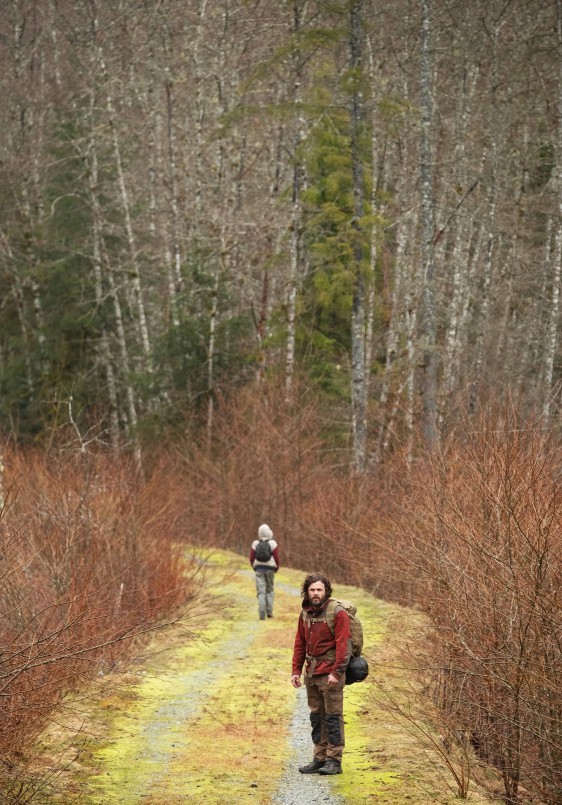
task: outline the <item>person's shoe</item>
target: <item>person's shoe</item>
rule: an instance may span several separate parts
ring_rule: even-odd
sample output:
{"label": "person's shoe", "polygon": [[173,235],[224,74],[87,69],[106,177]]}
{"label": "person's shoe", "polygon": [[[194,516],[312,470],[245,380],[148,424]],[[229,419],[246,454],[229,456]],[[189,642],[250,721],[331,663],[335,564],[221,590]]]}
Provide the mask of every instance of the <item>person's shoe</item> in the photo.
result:
{"label": "person's shoe", "polygon": [[268,612],[267,617],[268,618],[273,618],[273,614],[271,613],[270,615]]}
{"label": "person's shoe", "polygon": [[333,775],[342,773],[341,763],[333,759],[329,758],[325,762],[319,770],[319,774],[326,775]]}
{"label": "person's shoe", "polygon": [[314,758],[310,763],[304,766],[299,767],[299,772],[305,774],[311,774],[318,773],[324,766],[326,761],[320,761]]}
{"label": "person's shoe", "polygon": [[265,614],[260,614],[259,618],[261,619],[259,620],[265,620],[266,617]]}

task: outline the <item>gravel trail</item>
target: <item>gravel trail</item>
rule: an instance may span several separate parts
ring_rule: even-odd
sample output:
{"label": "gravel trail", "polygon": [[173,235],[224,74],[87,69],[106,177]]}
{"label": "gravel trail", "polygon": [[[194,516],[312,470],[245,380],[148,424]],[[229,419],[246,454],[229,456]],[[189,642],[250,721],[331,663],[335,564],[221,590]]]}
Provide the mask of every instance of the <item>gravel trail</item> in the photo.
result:
{"label": "gravel trail", "polygon": [[[202,710],[215,684],[224,674],[229,662],[225,659],[248,650],[257,633],[257,624],[244,624],[245,628],[234,631],[229,640],[221,646],[221,659],[216,659],[205,669],[204,676],[201,671],[178,673],[174,676],[174,693],[165,698],[147,723],[142,724],[137,735],[137,743],[142,747],[134,759],[137,771],[136,780],[128,786],[126,802],[142,802],[148,791],[156,786],[170,774],[169,767],[174,756],[173,747],[183,745],[185,725]],[[147,770],[148,774],[139,772],[143,768]]]}
{"label": "gravel trail", "polygon": [[312,757],[312,745],[310,735],[309,712],[304,687],[298,690],[296,709],[290,727],[290,741],[293,752],[284,769],[282,778],[277,791],[272,799],[274,805],[333,805],[343,805],[344,801],[332,791],[330,778],[316,774],[310,775],[303,775],[298,772],[298,766],[308,763]]}
{"label": "gravel trail", "polygon": [[[259,655],[262,663],[278,649],[275,627],[288,617],[296,623],[300,604],[300,589],[276,579],[276,590],[283,598],[279,619],[265,624],[257,619],[253,571],[238,566],[232,574],[244,583],[222,581],[221,594],[228,608],[218,600],[215,619],[220,627],[206,642],[197,644],[197,661],[195,665],[182,659],[156,666],[155,671],[140,672],[144,680],[135,691],[143,706],[123,709],[108,743],[95,754],[99,772],[82,784],[83,802],[89,805],[140,805],[144,802],[165,805],[198,805],[203,802],[221,804],[233,801],[229,795],[235,790],[239,802],[266,805],[343,805],[345,800],[333,792],[335,778],[300,774],[297,768],[312,759],[309,712],[305,689],[293,690],[289,682],[290,646],[275,655],[288,672],[279,678],[285,689],[282,721],[279,725],[279,748],[286,734],[285,745],[288,750],[277,755],[277,765],[272,771],[277,782],[266,795],[260,775],[254,776],[254,751],[251,742],[242,747],[234,743],[232,749],[244,771],[225,760],[216,765],[193,762],[188,749],[195,742],[200,751],[213,750],[213,740],[230,741],[240,727],[237,717],[244,714],[243,702],[248,693],[236,689],[247,665],[257,685],[261,680],[260,672],[256,670],[255,657]],[[214,711],[222,719],[228,728],[219,738],[208,736],[209,744],[200,743],[208,738],[199,726],[206,713]],[[231,701],[225,701],[224,713],[214,691],[232,677]],[[252,709],[250,696],[247,706],[261,724],[268,711],[262,705]],[[246,720],[240,734],[241,743],[256,724]],[[269,647],[262,638],[271,634]]]}

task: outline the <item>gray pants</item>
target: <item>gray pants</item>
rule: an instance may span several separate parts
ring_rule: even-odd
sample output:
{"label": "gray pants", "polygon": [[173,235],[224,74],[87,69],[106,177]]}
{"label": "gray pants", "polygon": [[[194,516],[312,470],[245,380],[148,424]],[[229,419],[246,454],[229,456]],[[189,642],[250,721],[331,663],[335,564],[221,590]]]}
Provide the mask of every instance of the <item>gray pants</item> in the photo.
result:
{"label": "gray pants", "polygon": [[261,619],[265,618],[267,613],[268,617],[273,615],[274,595],[274,581],[275,573],[272,569],[265,571],[256,571],[255,574],[258,603],[259,615]]}

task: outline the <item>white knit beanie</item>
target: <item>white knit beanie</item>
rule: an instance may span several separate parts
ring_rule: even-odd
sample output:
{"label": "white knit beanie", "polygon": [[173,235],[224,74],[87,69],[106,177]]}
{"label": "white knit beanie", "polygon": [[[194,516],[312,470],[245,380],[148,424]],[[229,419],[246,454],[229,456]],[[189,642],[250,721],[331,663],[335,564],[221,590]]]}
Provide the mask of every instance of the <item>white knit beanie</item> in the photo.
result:
{"label": "white knit beanie", "polygon": [[273,533],[270,527],[266,524],[259,525],[258,534],[259,538],[263,540],[269,540],[273,538]]}

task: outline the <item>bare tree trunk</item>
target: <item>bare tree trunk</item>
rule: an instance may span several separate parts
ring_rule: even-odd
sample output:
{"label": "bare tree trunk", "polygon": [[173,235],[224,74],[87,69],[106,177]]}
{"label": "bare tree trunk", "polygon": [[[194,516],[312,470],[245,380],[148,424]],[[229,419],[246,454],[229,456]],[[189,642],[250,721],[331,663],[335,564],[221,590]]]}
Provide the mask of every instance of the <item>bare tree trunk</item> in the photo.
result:
{"label": "bare tree trunk", "polygon": [[264,346],[263,342],[265,337],[269,302],[269,273],[266,267],[263,273],[262,290],[259,315],[252,306],[252,311],[258,347],[257,371],[256,378],[258,382],[263,381],[265,375],[266,361]]}
{"label": "bare tree trunk", "polygon": [[[294,80],[293,93],[293,98],[297,113],[295,140],[293,146],[294,161],[290,243],[290,259],[287,300],[287,333],[286,356],[286,396],[290,399],[294,375],[296,332],[296,305],[300,272],[301,254],[302,215],[301,192],[305,184],[304,166],[300,156],[300,149],[307,136],[306,125],[302,109],[302,97],[301,93],[302,75],[302,69],[299,58],[299,53],[295,49],[293,57]],[[292,33],[294,37],[301,30],[301,0],[295,0],[293,7],[293,22]]]}
{"label": "bare tree trunk", "polygon": [[[379,255],[379,195],[384,184],[384,157],[386,149],[384,149],[382,158],[379,152],[378,124],[377,113],[378,109],[376,102],[372,102],[371,130],[371,154],[372,186],[370,204],[373,223],[371,228],[370,249],[370,264],[367,307],[365,358],[365,384],[367,399],[369,394],[372,362],[376,296],[376,272]],[[377,85],[374,56],[370,37],[366,35],[366,40],[369,65],[369,79],[373,94]],[[380,455],[375,460],[380,460]]]}
{"label": "bare tree trunk", "polygon": [[[160,191],[159,180],[164,174],[162,151],[163,131],[162,113],[158,103],[158,93],[159,83],[157,75],[156,57],[151,47],[150,54],[150,60],[152,67],[147,84],[146,97],[144,104],[145,113],[148,123],[148,190],[149,230],[152,241],[156,243],[161,225],[157,200]],[[169,259],[164,264],[169,265]]]}
{"label": "bare tree trunk", "polygon": [[290,243],[290,259],[287,300],[287,335],[285,369],[286,379],[286,396],[290,401],[293,383],[295,360],[296,328],[296,307],[300,258],[301,205],[300,204],[300,196],[301,168],[300,164],[295,164],[294,170]]}
{"label": "bare tree trunk", "polygon": [[[103,219],[98,197],[98,162],[96,136],[97,128],[93,113],[96,107],[94,91],[91,89],[89,117],[89,165],[90,169],[89,184],[89,192],[93,222],[93,258],[96,283],[96,299],[99,303],[104,298],[103,267],[105,263],[108,267],[106,276],[109,289],[109,296],[113,303],[114,316],[121,367],[125,381],[125,389],[127,417],[127,434],[131,441],[137,469],[142,475],[142,457],[137,431],[138,421],[135,394],[131,382],[130,363],[122,311],[111,263],[107,258],[103,236]],[[95,16],[92,20],[92,71],[95,76],[95,66],[100,66],[107,88],[107,104],[120,184],[125,211],[129,241],[129,247],[134,249],[134,242],[126,192],[123,174],[108,77],[100,45],[96,41],[98,26],[98,21]],[[104,329],[105,346],[102,342],[102,352],[110,398],[110,419],[112,432],[112,441],[115,449],[119,440],[118,433],[118,395],[111,357],[111,353],[108,336]]]}
{"label": "bare tree trunk", "polygon": [[[213,418],[214,414],[215,382],[214,374],[215,358],[215,348],[216,332],[218,320],[218,308],[219,286],[222,266],[218,262],[215,271],[212,291],[211,308],[209,327],[208,356],[207,360],[208,382],[207,439],[207,448],[210,449],[212,442]],[[221,256],[226,254],[224,243],[221,252]]]}
{"label": "bare tree trunk", "polygon": [[110,93],[108,91],[107,100],[107,105],[110,118],[119,185],[129,248],[129,254],[131,269],[131,275],[130,279],[137,308],[140,342],[142,346],[146,361],[145,367],[147,371],[152,372],[151,349],[141,284],[136,245],[130,211],[130,204],[126,186],[122,163],[119,140],[115,124],[114,115]]}
{"label": "bare tree trunk", "polygon": [[[97,309],[101,312],[104,298],[102,258],[102,233],[103,229],[101,213],[97,197],[98,173],[97,151],[94,132],[94,93],[91,92],[90,115],[89,178],[89,188],[92,219],[92,236],[93,262],[95,281],[95,293]],[[119,428],[118,398],[108,334],[104,323],[101,330],[100,347],[101,361],[106,378],[109,404],[110,438],[114,452],[118,453],[120,443]]]}
{"label": "bare tree trunk", "polygon": [[121,367],[126,378],[125,384],[128,418],[128,435],[131,440],[138,470],[142,470],[142,460],[140,444],[138,440],[137,431],[138,420],[134,390],[130,380],[130,363],[121,306],[112,268],[109,265],[107,275],[110,294],[113,304],[117,338],[117,342],[119,347]]}
{"label": "bare tree trunk", "polygon": [[[416,260],[407,284],[407,301],[405,307],[406,362],[407,368],[405,418],[405,422],[407,438],[406,456],[409,463],[413,460],[415,432],[414,433],[416,410],[416,378],[418,355],[418,350],[416,342],[416,334],[418,327],[418,314],[419,310],[418,301],[423,285],[423,263]],[[414,213],[415,223],[418,215]]]}
{"label": "bare tree trunk", "polygon": [[[392,308],[386,341],[386,356],[382,387],[380,395],[381,419],[378,430],[375,453],[375,462],[381,462],[383,453],[388,449],[396,417],[401,406],[400,394],[405,385],[394,391],[394,401],[390,412],[386,414],[385,410],[391,396],[391,385],[394,374],[394,366],[399,354],[400,337],[409,332],[409,324],[416,294],[416,278],[408,276],[407,244],[412,240],[412,232],[416,229],[417,215],[415,210],[406,211],[402,207],[405,197],[405,170],[399,170],[400,177],[397,192],[400,205],[395,237],[396,245],[394,260],[395,265],[391,304]],[[411,412],[410,421],[413,421],[413,411],[408,404],[404,409]],[[406,344],[413,343],[413,332],[407,340]],[[394,383],[399,383],[398,377]]]}
{"label": "bare tree trunk", "polygon": [[545,338],[543,381],[543,405],[542,412],[545,428],[549,424],[555,360],[557,351],[560,310],[560,287],[562,267],[562,0],[557,0],[558,73],[558,133],[556,155],[555,180],[556,196],[558,204],[554,248],[553,270],[549,314]]}
{"label": "bare tree trunk", "polygon": [[522,364],[526,366],[536,366],[536,375],[543,381],[542,374],[544,369],[543,358],[543,350],[545,339],[544,304],[549,295],[548,288],[551,281],[553,246],[553,213],[547,216],[545,227],[544,242],[544,254],[541,265],[541,281],[539,294],[533,297],[531,319],[535,325],[532,331],[532,337],[528,339]]}
{"label": "bare tree trunk", "polygon": [[351,347],[353,450],[355,468],[360,473],[365,472],[367,451],[367,421],[366,417],[367,397],[367,388],[365,363],[366,355],[366,337],[365,280],[363,266],[363,253],[361,223],[364,213],[364,189],[363,166],[359,149],[359,139],[362,120],[362,94],[359,84],[362,66],[362,10],[363,0],[353,0],[350,9],[350,70],[352,74],[353,87],[350,108],[352,172],[354,206],[352,227],[354,240],[353,249],[355,280],[352,308],[351,335]]}
{"label": "bare tree trunk", "polygon": [[469,247],[469,257],[466,269],[467,277],[466,286],[463,290],[462,304],[456,326],[456,335],[450,351],[447,356],[448,360],[447,367],[447,379],[450,373],[452,381],[444,387],[449,394],[458,384],[462,357],[468,346],[468,335],[471,307],[474,301],[472,292],[475,286],[475,278],[480,259],[484,231],[483,224],[479,222],[473,235],[471,243],[472,254]]}
{"label": "bare tree trunk", "polygon": [[216,336],[219,319],[219,292],[221,277],[227,277],[229,272],[230,252],[226,237],[226,227],[222,226],[220,237],[220,250],[213,274],[213,285],[211,291],[211,307],[209,325],[209,332],[207,362],[207,391],[208,395],[207,414],[207,448],[210,449],[212,442],[214,415],[214,404],[216,395],[215,382]]}
{"label": "bare tree trunk", "polygon": [[[110,79],[101,47],[98,43],[98,61],[100,72],[106,87],[106,103],[108,115],[108,121],[112,137],[119,189],[129,251],[130,271],[130,281],[137,310],[139,339],[145,358],[144,368],[148,373],[152,372],[151,347],[140,276],[140,271],[136,244],[131,215],[131,206],[124,173],[115,111],[110,84]],[[95,17],[93,23],[94,31],[96,36],[98,29],[98,21]]]}
{"label": "bare tree trunk", "polygon": [[423,364],[424,370],[423,393],[423,430],[425,445],[430,452],[437,447],[437,359],[435,302],[436,298],[435,281],[433,183],[432,134],[432,80],[431,33],[431,0],[422,0],[421,63],[421,202],[422,219],[421,224],[422,237],[423,287]]}
{"label": "bare tree trunk", "polygon": [[177,174],[178,173],[174,129],[174,107],[173,84],[169,77],[166,82],[167,114],[167,129],[170,187],[169,191],[171,215],[171,240],[172,264],[169,268],[168,274],[170,314],[173,326],[178,327],[180,323],[178,308],[178,296],[182,290],[181,255],[179,236],[180,230]]}
{"label": "bare tree trunk", "polygon": [[[421,265],[413,259],[415,238],[419,220],[418,204],[413,202],[416,192],[414,174],[407,169],[413,156],[412,138],[406,130],[389,154],[389,174],[396,177],[394,225],[395,252],[394,257],[394,276],[391,285],[391,312],[387,335],[385,365],[379,401],[381,411],[375,450],[375,461],[379,462],[389,447],[393,436],[399,439],[400,427],[399,416],[403,416],[409,455],[413,445],[414,406],[415,402],[415,333],[417,318],[417,306],[421,288]],[[405,100],[409,98],[408,81],[403,75],[400,91]],[[407,58],[405,51],[400,57]]]}
{"label": "bare tree trunk", "polygon": [[36,323],[36,333],[39,349],[39,353],[41,373],[44,375],[48,370],[47,343],[45,317],[41,295],[41,289],[39,284],[32,276],[30,282],[33,298],[33,305]]}
{"label": "bare tree trunk", "polygon": [[208,0],[197,0],[197,29],[194,40],[189,46],[192,52],[195,80],[195,101],[193,111],[195,118],[194,122],[195,140],[195,154],[193,174],[194,178],[194,219],[193,224],[197,230],[200,223],[203,209],[203,146],[204,140],[203,127],[205,112],[205,104],[201,49],[201,44],[205,37],[203,24]]}
{"label": "bare tree trunk", "polygon": [[[450,261],[450,270],[452,290],[448,310],[448,320],[445,334],[443,368],[444,396],[446,400],[456,387],[458,380],[458,366],[455,360],[458,350],[460,331],[463,325],[462,315],[466,307],[466,301],[470,291],[469,270],[471,233],[471,225],[466,215],[457,216],[460,206],[475,188],[480,179],[480,174],[466,190],[457,207],[450,216],[456,218]],[[472,117],[472,104],[479,70],[467,68],[462,73],[461,86],[459,90],[459,107],[454,158],[455,164],[455,179],[458,187],[463,187],[467,169],[465,156],[468,122]],[[439,419],[442,421],[442,411]]]}
{"label": "bare tree trunk", "polygon": [[[226,266],[229,252],[227,243],[230,218],[223,207],[217,206],[213,218],[213,229],[220,234],[220,251],[214,267],[209,326],[209,334],[207,352],[207,448],[211,449],[214,422],[215,380],[216,334],[219,321],[219,291],[221,276],[227,276]],[[227,112],[227,105],[223,83],[227,80],[226,61],[226,45],[228,30],[228,8],[225,4],[221,15],[222,29],[219,50],[219,60],[217,81],[218,87],[218,113],[220,118]],[[222,136],[218,136],[216,153],[216,191],[218,199],[223,195],[227,179],[225,172],[225,144]],[[242,203],[241,181],[234,178],[232,192],[237,210]],[[197,48],[202,29],[201,25],[206,6],[206,1],[199,4],[199,25],[197,37]],[[243,142],[240,156],[239,173],[242,174],[244,170],[244,144]],[[200,66],[196,62],[196,71],[200,78],[199,72]],[[198,104],[202,104],[202,96],[198,96]],[[203,192],[199,184],[197,193]],[[198,147],[202,147],[202,140],[198,142]],[[198,93],[200,88],[200,81],[198,81]]]}
{"label": "bare tree trunk", "polygon": [[479,295],[480,305],[476,321],[476,341],[475,362],[473,370],[473,376],[470,386],[468,408],[470,415],[476,411],[478,400],[478,394],[484,357],[485,337],[488,323],[490,303],[490,292],[496,235],[495,229],[496,225],[498,159],[498,117],[496,100],[498,63],[497,49],[498,23],[492,33],[492,103],[491,144],[490,148],[491,156],[490,174],[488,196],[488,230],[482,280],[482,285]]}
{"label": "bare tree trunk", "polygon": [[51,50],[52,54],[54,79],[57,90],[60,90],[62,84],[58,39],[58,34],[56,21],[57,15],[57,4],[56,0],[50,0],[49,6],[51,13],[50,33],[52,46]]}

